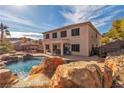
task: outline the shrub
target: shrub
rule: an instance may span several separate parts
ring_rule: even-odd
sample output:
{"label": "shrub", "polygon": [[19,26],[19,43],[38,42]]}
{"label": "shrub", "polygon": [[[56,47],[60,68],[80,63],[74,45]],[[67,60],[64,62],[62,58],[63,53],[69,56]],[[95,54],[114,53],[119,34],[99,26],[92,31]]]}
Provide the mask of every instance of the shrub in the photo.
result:
{"label": "shrub", "polygon": [[8,41],[3,41],[5,42],[0,42],[0,54],[10,52],[14,50],[13,47],[13,45]]}

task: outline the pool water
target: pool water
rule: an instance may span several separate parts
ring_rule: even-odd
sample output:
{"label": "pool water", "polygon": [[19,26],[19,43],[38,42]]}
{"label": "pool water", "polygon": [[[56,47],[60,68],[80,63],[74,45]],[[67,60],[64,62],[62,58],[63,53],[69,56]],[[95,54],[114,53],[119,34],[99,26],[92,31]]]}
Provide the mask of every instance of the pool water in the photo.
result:
{"label": "pool water", "polygon": [[18,75],[20,79],[22,79],[26,78],[30,71],[32,67],[32,66],[40,64],[44,58],[45,57],[34,57],[28,60],[24,60],[26,61],[21,60],[17,62],[12,63],[7,65],[8,70],[9,69],[14,73]]}

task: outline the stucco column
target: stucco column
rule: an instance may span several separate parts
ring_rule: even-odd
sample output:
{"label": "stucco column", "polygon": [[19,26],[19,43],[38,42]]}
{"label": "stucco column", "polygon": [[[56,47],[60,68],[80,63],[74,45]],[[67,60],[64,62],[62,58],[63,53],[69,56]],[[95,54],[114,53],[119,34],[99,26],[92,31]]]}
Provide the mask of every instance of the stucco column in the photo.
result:
{"label": "stucco column", "polygon": [[53,54],[53,45],[54,44],[50,43],[50,49],[52,56]]}
{"label": "stucco column", "polygon": [[61,41],[61,56],[63,56],[63,43]]}
{"label": "stucco column", "polygon": [[43,43],[43,50],[46,55],[46,49],[44,41]]}

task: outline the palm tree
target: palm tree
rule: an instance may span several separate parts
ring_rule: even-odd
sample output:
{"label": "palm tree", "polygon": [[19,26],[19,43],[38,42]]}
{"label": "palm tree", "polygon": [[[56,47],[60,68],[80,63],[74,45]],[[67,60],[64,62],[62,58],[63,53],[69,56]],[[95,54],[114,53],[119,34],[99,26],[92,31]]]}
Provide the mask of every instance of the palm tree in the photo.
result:
{"label": "palm tree", "polygon": [[1,23],[0,26],[1,35],[0,40],[2,42],[4,38],[4,35],[6,35],[10,36],[10,32],[8,30],[8,26],[4,25]]}

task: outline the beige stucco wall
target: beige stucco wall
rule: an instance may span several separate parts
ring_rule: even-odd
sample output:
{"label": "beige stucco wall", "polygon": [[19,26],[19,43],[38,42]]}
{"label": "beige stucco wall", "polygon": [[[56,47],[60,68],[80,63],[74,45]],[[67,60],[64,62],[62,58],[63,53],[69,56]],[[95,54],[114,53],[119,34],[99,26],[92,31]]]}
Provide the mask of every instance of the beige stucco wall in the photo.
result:
{"label": "beige stucco wall", "polygon": [[[92,46],[96,47],[96,45],[100,46],[100,43],[101,35],[99,34],[95,31],[94,32],[94,28],[93,30],[90,26],[88,26],[88,30],[89,34],[88,42],[89,46],[88,44],[89,48],[89,52],[90,50],[91,52]],[[97,38],[96,36],[97,33]]]}
{"label": "beige stucco wall", "polygon": [[[72,55],[76,55],[89,56],[89,51],[91,50],[92,44],[98,44],[99,42],[99,40],[97,40],[98,38],[97,39],[93,38],[92,39],[92,35],[94,36],[96,33],[96,31],[93,31],[93,30],[89,25],[85,24],[81,25],[75,26],[67,28],[66,28],[59,30],[45,33],[44,35],[48,33],[50,34],[50,39],[47,39],[43,40],[43,44],[45,45],[46,44],[50,44],[50,48],[52,48],[52,43],[59,42],[61,43],[64,42],[64,39],[68,39],[68,41],[65,41],[71,44],[80,44],[80,52],[72,52]],[[78,36],[71,36],[71,30],[75,28],[80,28],[80,35]],[[67,37],[63,38],[61,38],[61,31],[65,31],[66,29],[67,33]],[[57,38],[55,39],[52,38],[52,33],[55,33],[53,32],[57,32]]]}
{"label": "beige stucco wall", "polygon": [[80,52],[72,52],[73,55],[77,55],[88,56],[88,32],[87,25],[82,25],[84,26],[81,25],[79,26],[73,27],[72,29],[75,28],[80,28],[80,35],[78,36],[71,36],[71,30],[71,28],[69,32],[68,30],[68,32],[70,36],[69,35],[71,43],[72,44],[80,44]]}

